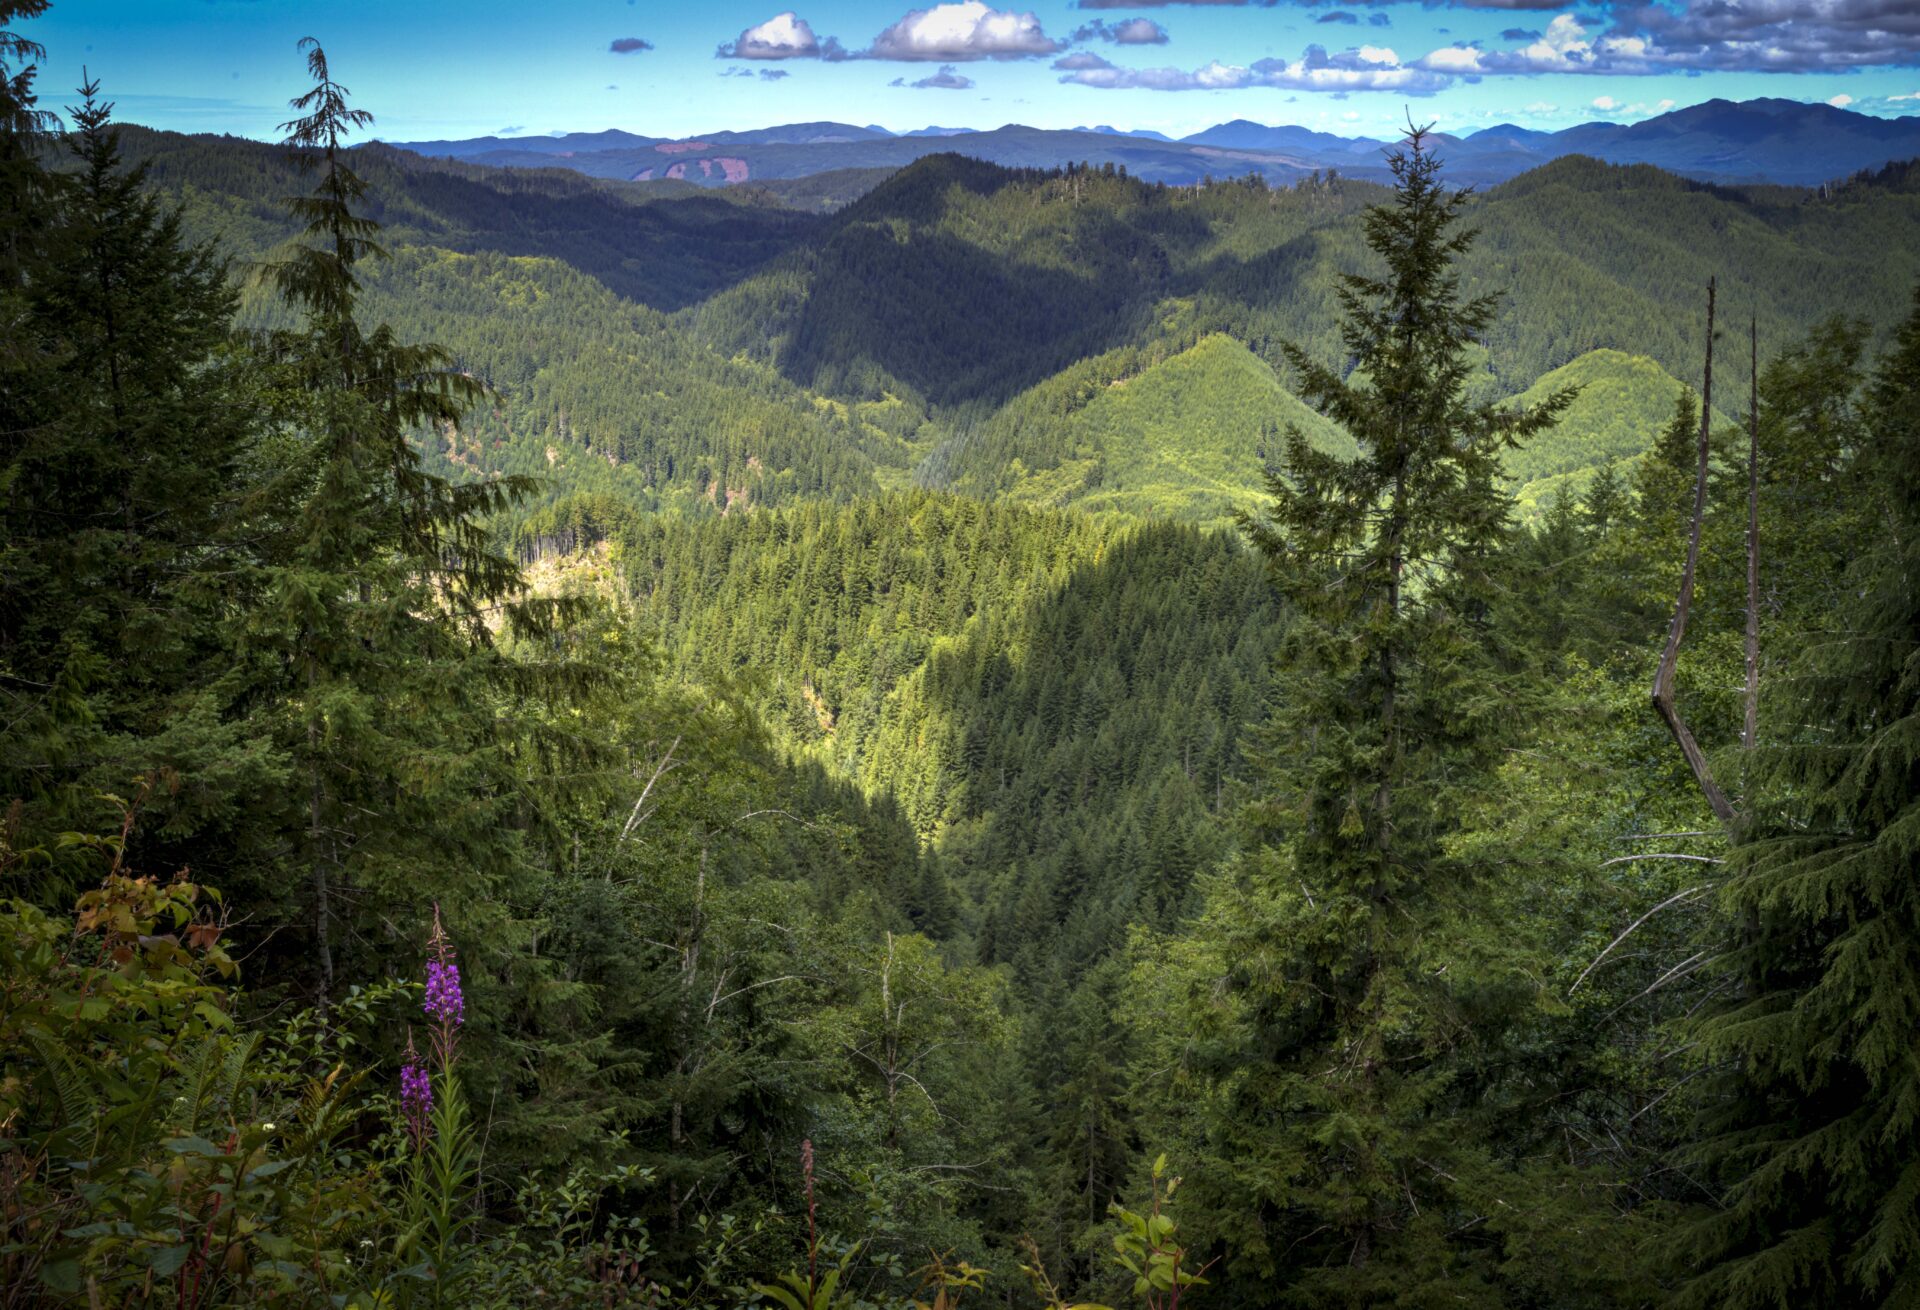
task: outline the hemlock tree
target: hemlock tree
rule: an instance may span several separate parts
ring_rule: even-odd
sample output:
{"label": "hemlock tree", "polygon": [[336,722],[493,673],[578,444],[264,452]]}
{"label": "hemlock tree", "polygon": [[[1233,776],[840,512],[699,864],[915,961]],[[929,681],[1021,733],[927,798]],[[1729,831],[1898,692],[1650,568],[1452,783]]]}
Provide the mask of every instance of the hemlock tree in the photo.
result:
{"label": "hemlock tree", "polygon": [[1723,1189],[1723,1204],[1690,1227],[1686,1252],[1693,1275],[1678,1304],[1724,1310],[1799,1305],[1887,1307],[1920,1305],[1920,1067],[1914,1037],[1920,1018],[1920,620],[1920,294],[1868,391],[1855,486],[1876,517],[1827,636],[1810,642],[1783,690],[1778,745],[1761,749],[1749,819],[1722,895],[1734,942],[1723,973],[1732,997],[1703,1024],[1702,1047],[1723,1067],[1718,1094],[1706,1099],[1696,1166]]}
{"label": "hemlock tree", "polygon": [[1246,816],[1258,849],[1247,861],[1238,896],[1219,896],[1201,931],[1226,937],[1235,1018],[1218,1049],[1208,1162],[1192,1162],[1193,1190],[1210,1199],[1221,1234],[1244,1272],[1284,1280],[1297,1304],[1375,1304],[1412,1286],[1433,1286],[1466,1303],[1489,1304],[1485,1268],[1456,1253],[1486,1242],[1488,1161],[1476,1154],[1449,1094],[1448,1052],[1459,1043],[1495,1039],[1506,1009],[1530,1003],[1530,992],[1482,958],[1500,946],[1463,940],[1485,905],[1484,871],[1452,847],[1512,736],[1517,663],[1504,657],[1488,619],[1498,552],[1510,535],[1510,499],[1498,486],[1500,453],[1553,423],[1571,391],[1524,412],[1468,403],[1473,348],[1494,321],[1494,297],[1462,298],[1454,264],[1474,235],[1457,227],[1466,194],[1444,191],[1421,129],[1390,157],[1396,197],[1367,214],[1366,236],[1385,273],[1347,278],[1341,293],[1348,374],[1286,347],[1303,399],[1352,433],[1360,452],[1350,461],[1320,453],[1295,429],[1265,517],[1244,522],[1293,611],[1279,662],[1278,705],[1254,760],[1267,795]]}
{"label": "hemlock tree", "polygon": [[351,107],[312,38],[302,42],[315,85],[292,103],[303,115],[284,126],[298,160],[318,178],[311,193],[288,202],[305,235],[269,276],[305,323],[264,343],[275,368],[277,419],[289,435],[281,473],[260,494],[261,531],[271,539],[242,651],[258,681],[256,710],[273,715],[296,778],[293,812],[282,815],[305,879],[316,991],[324,1002],[341,970],[336,919],[357,933],[370,925],[416,920],[429,900],[446,899],[452,915],[494,901],[502,879],[527,865],[513,838],[535,812],[523,792],[542,772],[538,761],[516,759],[514,702],[537,691],[532,669],[507,658],[494,643],[494,625],[538,636],[556,616],[556,606],[524,599],[521,571],[495,546],[481,520],[531,492],[531,478],[504,477],[458,485],[424,471],[411,435],[423,426],[455,425],[481,389],[437,346],[402,344],[385,325],[365,331],[357,318],[360,266],[381,256],[375,223],[355,210],[367,189],[346,161],[345,138],[371,117]]}

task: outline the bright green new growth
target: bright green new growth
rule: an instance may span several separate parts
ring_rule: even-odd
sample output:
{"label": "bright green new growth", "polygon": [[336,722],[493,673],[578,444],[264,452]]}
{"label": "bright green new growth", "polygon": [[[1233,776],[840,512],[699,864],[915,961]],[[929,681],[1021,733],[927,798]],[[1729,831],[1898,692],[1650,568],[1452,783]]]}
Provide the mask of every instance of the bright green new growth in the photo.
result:
{"label": "bright green new growth", "polygon": [[1271,368],[1239,342],[1218,332],[1160,360],[1130,350],[1085,361],[1013,400],[994,417],[928,458],[927,468],[941,467],[943,484],[975,494],[1000,494],[1017,501],[1221,525],[1255,501],[1267,475],[1283,457],[1283,433],[1291,426],[1308,433],[1316,449],[1350,455],[1352,439],[1289,393]]}
{"label": "bright green new growth", "polygon": [[[1605,348],[1590,352],[1545,374],[1513,401],[1520,407],[1533,406],[1570,387],[1579,391],[1551,430],[1509,454],[1502,464],[1522,519],[1533,520],[1557,497],[1584,498],[1598,470],[1612,465],[1619,476],[1629,477],[1687,387],[1650,359]],[[1740,426],[1716,409],[1715,430],[1728,431]]]}

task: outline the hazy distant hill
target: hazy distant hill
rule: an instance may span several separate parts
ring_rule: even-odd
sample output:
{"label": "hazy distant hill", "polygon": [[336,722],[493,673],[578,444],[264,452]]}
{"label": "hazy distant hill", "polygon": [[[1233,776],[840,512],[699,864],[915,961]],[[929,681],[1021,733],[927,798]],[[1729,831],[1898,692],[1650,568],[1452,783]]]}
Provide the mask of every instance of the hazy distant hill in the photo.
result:
{"label": "hazy distant hill", "polygon": [[1490,158],[1511,159],[1522,167],[1575,152],[1617,163],[1650,163],[1683,175],[1718,180],[1757,180],[1804,185],[1834,180],[1889,161],[1920,156],[1920,117],[1885,119],[1828,106],[1778,99],[1758,99],[1739,103],[1717,99],[1632,124],[1591,123],[1550,134],[1530,133],[1507,124],[1472,135],[1452,150],[1456,162],[1480,169]]}
{"label": "hazy distant hill", "polygon": [[[930,153],[951,150],[1010,167],[1051,167],[1071,163],[1114,164],[1149,180],[1189,185],[1207,175],[1226,177],[1256,172],[1277,183],[1323,168],[1374,180],[1386,177],[1382,141],[1338,136],[1301,127],[1233,120],[1171,142],[1158,133],[1102,126],[1061,131],[1010,125],[989,131],[929,127],[902,134],[832,122],[711,133],[672,142],[614,131],[543,138],[499,138],[401,143],[421,153],[504,167],[566,166],[593,176],[624,179],[682,178],[708,186],[799,176],[835,169],[904,166]],[[1572,153],[1618,163],[1651,163],[1684,176],[1723,182],[1822,183],[1895,160],[1920,156],[1920,116],[1885,119],[1823,105],[1776,99],[1715,100],[1630,124],[1595,122],[1547,133],[1504,123],[1461,138],[1442,136],[1441,149],[1455,181],[1492,184]]]}

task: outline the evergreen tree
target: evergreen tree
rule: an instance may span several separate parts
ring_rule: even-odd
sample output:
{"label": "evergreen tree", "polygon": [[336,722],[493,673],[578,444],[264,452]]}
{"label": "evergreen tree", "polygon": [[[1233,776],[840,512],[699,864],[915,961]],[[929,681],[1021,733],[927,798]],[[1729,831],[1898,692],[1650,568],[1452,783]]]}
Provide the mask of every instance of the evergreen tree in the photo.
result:
{"label": "evergreen tree", "polygon": [[1367,244],[1386,267],[1382,277],[1349,276],[1341,293],[1350,377],[1287,347],[1304,399],[1352,433],[1360,452],[1349,462],[1319,452],[1294,430],[1266,518],[1246,525],[1294,612],[1279,662],[1283,703],[1262,737],[1260,771],[1266,793],[1247,817],[1265,847],[1249,862],[1257,919],[1219,912],[1209,930],[1227,934],[1242,1018],[1220,1051],[1218,1115],[1210,1129],[1221,1177],[1203,1179],[1241,1267],[1284,1279],[1301,1304],[1366,1304],[1412,1282],[1429,1280],[1466,1297],[1476,1276],[1447,1257],[1448,1234],[1464,1219],[1472,1149],[1449,1115],[1445,1058],[1477,1000],[1469,947],[1447,936],[1488,906],[1486,875],[1454,847],[1474,787],[1484,786],[1507,738],[1515,681],[1487,621],[1495,553],[1509,537],[1509,499],[1497,486],[1501,452],[1550,424],[1571,393],[1524,412],[1469,404],[1474,346],[1494,323],[1494,297],[1461,298],[1455,263],[1474,235],[1455,228],[1467,196],[1445,190],[1421,129],[1392,155],[1395,200],[1368,213]]}
{"label": "evergreen tree", "polygon": [[229,344],[234,299],[223,262],[208,248],[186,243],[178,213],[163,210],[147,187],[144,169],[123,169],[111,109],[88,83],[65,144],[77,169],[15,192],[22,204],[43,203],[45,223],[26,260],[22,284],[9,293],[22,350],[0,372],[0,428],[5,430],[0,528],[7,582],[0,605],[0,739],[6,742],[0,789],[21,799],[25,837],[45,837],[102,820],[102,794],[128,794],[142,775],[156,785],[150,799],[157,830],[173,841],[199,833],[274,774],[245,725],[228,718],[217,685],[227,666],[221,633],[239,557],[231,493],[257,432],[246,381]]}
{"label": "evergreen tree", "polygon": [[1807,646],[1774,716],[1783,743],[1765,751],[1757,767],[1761,787],[1723,895],[1734,943],[1723,963],[1731,997],[1702,1026],[1702,1045],[1723,1071],[1719,1094],[1706,1099],[1698,1157],[1707,1178],[1724,1188],[1723,1204],[1691,1227],[1687,1249],[1693,1273],[1679,1304],[1728,1310],[1796,1304],[1892,1308],[1920,1302],[1920,1069],[1913,1056],[1920,997],[1920,734],[1920,309],[1916,306],[1869,388],[1857,483],[1876,520],[1828,633]]}
{"label": "evergreen tree", "polygon": [[292,104],[304,114],[285,125],[288,145],[317,180],[311,193],[288,201],[306,239],[269,270],[272,282],[305,322],[265,343],[278,371],[278,420],[295,435],[281,471],[258,499],[272,542],[258,582],[264,601],[250,617],[245,652],[255,677],[253,712],[277,717],[281,742],[300,781],[298,813],[282,817],[298,833],[316,991],[325,1001],[342,966],[336,947],[336,901],[346,896],[355,925],[413,918],[426,901],[445,898],[452,915],[479,908],[521,862],[512,838],[530,808],[515,798],[535,768],[514,764],[504,694],[531,695],[538,685],[495,647],[495,623],[527,636],[545,631],[556,607],[527,601],[519,567],[499,551],[481,520],[532,491],[525,477],[455,484],[425,471],[411,437],[420,428],[453,428],[481,389],[436,346],[403,345],[386,325],[364,330],[357,317],[360,264],[382,256],[375,222],[358,211],[367,187],[347,162],[345,140],[371,117],[352,107],[312,38],[302,42],[315,86]]}

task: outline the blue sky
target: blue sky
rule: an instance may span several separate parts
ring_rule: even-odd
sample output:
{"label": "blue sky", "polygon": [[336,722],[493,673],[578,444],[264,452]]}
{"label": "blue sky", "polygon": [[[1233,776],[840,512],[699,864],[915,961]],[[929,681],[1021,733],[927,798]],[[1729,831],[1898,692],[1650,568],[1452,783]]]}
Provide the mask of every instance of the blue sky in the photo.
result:
{"label": "blue sky", "polygon": [[1629,120],[1709,99],[1778,96],[1886,115],[1920,113],[1920,3],[1915,0],[1725,0],[1556,6],[1549,0],[1408,0],[1374,4],[1280,0],[700,0],[247,0],[60,0],[19,32],[46,47],[40,88],[49,107],[66,103],[85,66],[126,120],[179,130],[271,137],[304,76],[295,41],[316,35],[358,104],[376,114],[375,135],[394,140],[619,128],[663,137],[825,118],[887,127],[1110,124],[1182,135],[1230,118],[1303,125],[1351,135],[1388,133],[1409,114],[1459,133],[1504,120],[1550,129],[1596,118]]}

